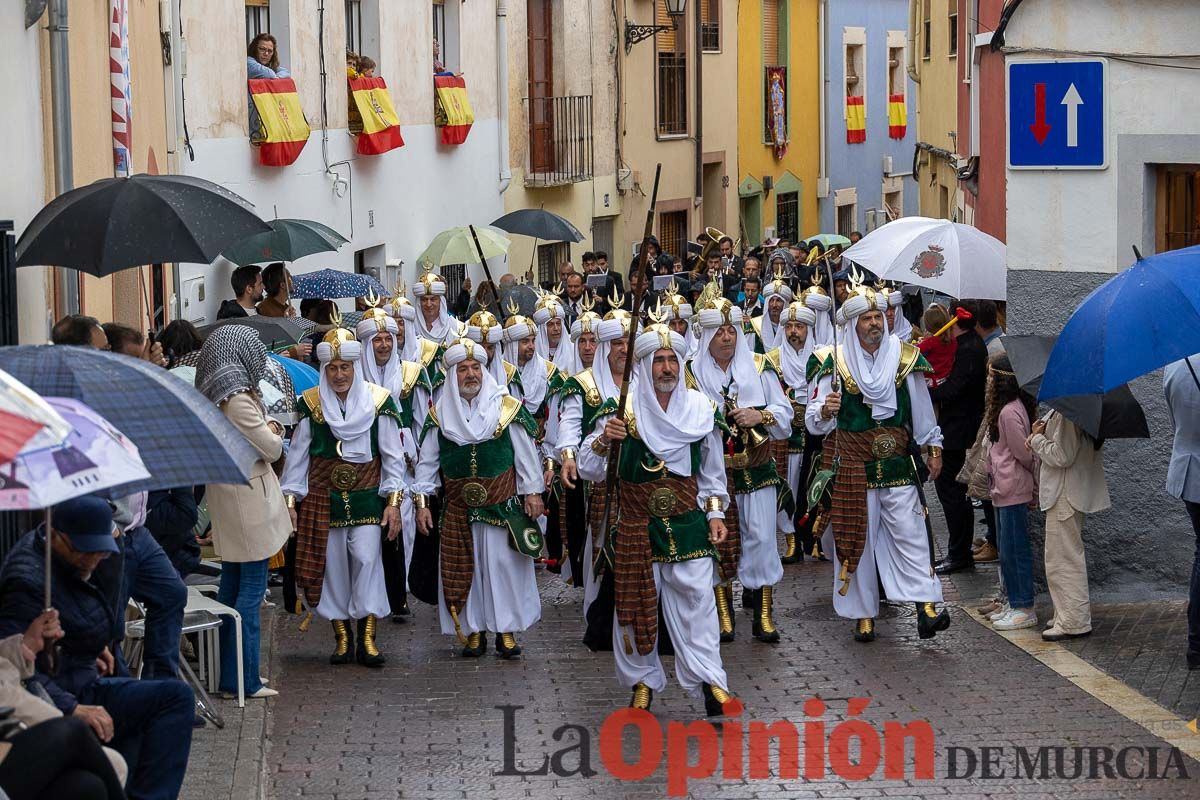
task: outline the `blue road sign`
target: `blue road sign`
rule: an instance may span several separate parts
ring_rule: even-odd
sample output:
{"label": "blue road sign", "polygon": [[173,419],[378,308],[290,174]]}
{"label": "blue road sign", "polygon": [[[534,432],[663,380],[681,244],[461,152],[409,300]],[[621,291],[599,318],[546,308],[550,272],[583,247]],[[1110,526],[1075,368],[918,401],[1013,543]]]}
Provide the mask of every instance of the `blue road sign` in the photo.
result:
{"label": "blue road sign", "polygon": [[1104,169],[1107,165],[1106,97],[1106,61],[1099,59],[1077,60],[1015,61],[1008,64],[1007,97],[1008,127],[1008,166],[1013,169]]}

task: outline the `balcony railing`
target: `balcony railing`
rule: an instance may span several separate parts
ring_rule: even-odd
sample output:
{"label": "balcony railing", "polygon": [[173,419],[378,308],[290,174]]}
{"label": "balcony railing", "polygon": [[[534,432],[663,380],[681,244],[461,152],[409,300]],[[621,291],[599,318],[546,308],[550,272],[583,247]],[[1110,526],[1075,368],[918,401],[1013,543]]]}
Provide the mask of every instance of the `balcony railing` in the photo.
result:
{"label": "balcony railing", "polygon": [[539,98],[525,98],[523,102],[528,140],[526,159],[525,182],[526,186],[551,186],[567,184],[591,179],[593,175],[593,157],[592,96],[575,96]]}

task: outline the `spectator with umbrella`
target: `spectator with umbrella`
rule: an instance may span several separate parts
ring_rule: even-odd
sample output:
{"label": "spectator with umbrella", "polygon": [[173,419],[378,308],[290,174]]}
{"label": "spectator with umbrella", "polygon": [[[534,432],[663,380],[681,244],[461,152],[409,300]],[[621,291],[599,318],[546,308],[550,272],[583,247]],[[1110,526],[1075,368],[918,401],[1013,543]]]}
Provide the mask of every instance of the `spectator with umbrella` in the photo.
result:
{"label": "spectator with umbrella", "polygon": [[[218,601],[237,610],[241,617],[245,689],[249,698],[274,697],[278,692],[262,685],[259,669],[260,609],[268,584],[268,560],[282,548],[291,534],[291,524],[279,481],[271,465],[283,455],[283,426],[268,417],[257,388],[266,375],[267,351],[255,332],[247,327],[234,325],[219,328],[205,341],[197,368],[197,385],[202,394],[221,411],[258,454],[248,485],[210,484],[206,489],[215,547],[223,562]],[[236,651],[233,631],[226,625],[221,628],[221,691],[231,694],[236,693]]]}
{"label": "spectator with umbrella", "polygon": [[84,347],[89,347],[100,350],[109,350],[107,335],[98,320],[91,316],[76,314],[61,318],[53,327],[51,333],[51,343],[57,345],[70,345]]}
{"label": "spectator with umbrella", "polygon": [[236,268],[231,275],[230,281],[235,297],[222,303],[217,312],[217,320],[257,315],[257,305],[262,297],[264,288],[261,267],[251,264]]}
{"label": "spectator with umbrella", "polygon": [[167,362],[168,369],[178,366],[181,358],[191,353],[199,351],[204,341],[203,337],[193,324],[186,320],[174,320],[166,326],[157,338]]}

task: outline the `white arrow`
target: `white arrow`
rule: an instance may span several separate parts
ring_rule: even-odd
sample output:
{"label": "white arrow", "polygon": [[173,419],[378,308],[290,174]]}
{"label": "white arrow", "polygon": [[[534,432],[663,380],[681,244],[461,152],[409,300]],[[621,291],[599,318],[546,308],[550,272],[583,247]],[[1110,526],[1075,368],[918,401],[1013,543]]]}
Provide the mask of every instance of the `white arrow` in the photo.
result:
{"label": "white arrow", "polygon": [[1074,84],[1071,83],[1060,104],[1067,106],[1067,147],[1078,147],[1078,107],[1084,103]]}

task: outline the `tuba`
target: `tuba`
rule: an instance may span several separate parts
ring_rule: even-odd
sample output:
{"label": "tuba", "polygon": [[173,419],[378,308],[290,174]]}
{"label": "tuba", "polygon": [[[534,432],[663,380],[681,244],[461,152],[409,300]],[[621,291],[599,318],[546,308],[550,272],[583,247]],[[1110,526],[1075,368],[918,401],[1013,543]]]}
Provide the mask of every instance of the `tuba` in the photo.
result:
{"label": "tuba", "polygon": [[699,256],[698,264],[702,266],[706,261],[709,254],[713,248],[718,247],[720,239],[725,238],[726,234],[714,227],[709,226],[705,230],[705,234],[709,237],[709,241],[705,243]]}

